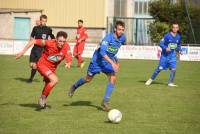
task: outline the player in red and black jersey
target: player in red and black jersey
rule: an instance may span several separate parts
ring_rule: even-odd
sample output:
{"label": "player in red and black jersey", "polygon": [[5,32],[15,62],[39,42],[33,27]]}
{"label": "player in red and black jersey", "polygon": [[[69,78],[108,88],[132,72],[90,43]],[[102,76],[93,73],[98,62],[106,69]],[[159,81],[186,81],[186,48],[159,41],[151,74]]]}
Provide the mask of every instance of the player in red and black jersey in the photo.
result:
{"label": "player in red and black jersey", "polygon": [[68,68],[70,68],[72,59],[72,55],[71,52],[70,47],[66,41],[67,37],[67,33],[61,31],[59,32],[58,32],[55,40],[50,40],[34,39],[29,42],[21,52],[20,52],[16,55],[16,59],[20,58],[31,46],[35,44],[39,47],[45,47],[41,57],[37,63],[37,68],[40,73],[44,78],[45,85],[42,92],[41,96],[39,100],[39,103],[42,108],[45,108],[46,106],[46,99],[48,96],[53,87],[58,83],[58,78],[56,74],[55,75],[55,71],[57,67],[64,58],[66,59],[65,67]]}

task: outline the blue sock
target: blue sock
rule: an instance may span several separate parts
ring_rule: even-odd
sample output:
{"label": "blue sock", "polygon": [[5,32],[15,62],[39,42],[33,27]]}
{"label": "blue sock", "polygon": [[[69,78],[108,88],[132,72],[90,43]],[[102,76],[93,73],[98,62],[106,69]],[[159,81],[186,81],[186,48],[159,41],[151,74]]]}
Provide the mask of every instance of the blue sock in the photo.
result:
{"label": "blue sock", "polygon": [[170,76],[169,83],[173,83],[176,71],[174,70],[170,70]]}
{"label": "blue sock", "polygon": [[160,68],[156,68],[152,76],[151,77],[152,80],[154,80],[157,76],[161,70],[158,69]]}
{"label": "blue sock", "polygon": [[110,97],[111,94],[114,88],[114,85],[113,84],[109,82],[107,86],[107,87],[104,97],[104,101],[109,101]]}
{"label": "blue sock", "polygon": [[85,80],[84,78],[80,78],[73,86],[75,90],[76,89],[87,82]]}

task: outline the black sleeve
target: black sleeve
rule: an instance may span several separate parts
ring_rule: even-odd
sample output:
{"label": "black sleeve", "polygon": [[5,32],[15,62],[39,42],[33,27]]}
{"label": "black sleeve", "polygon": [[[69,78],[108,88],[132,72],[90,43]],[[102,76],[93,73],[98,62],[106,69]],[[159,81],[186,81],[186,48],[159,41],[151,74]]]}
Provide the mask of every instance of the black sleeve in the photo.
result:
{"label": "black sleeve", "polygon": [[36,35],[36,27],[34,27],[31,33],[31,37],[34,38]]}
{"label": "black sleeve", "polygon": [[55,37],[52,32],[52,30],[53,29],[49,28],[49,34],[51,38],[51,39],[55,39]]}

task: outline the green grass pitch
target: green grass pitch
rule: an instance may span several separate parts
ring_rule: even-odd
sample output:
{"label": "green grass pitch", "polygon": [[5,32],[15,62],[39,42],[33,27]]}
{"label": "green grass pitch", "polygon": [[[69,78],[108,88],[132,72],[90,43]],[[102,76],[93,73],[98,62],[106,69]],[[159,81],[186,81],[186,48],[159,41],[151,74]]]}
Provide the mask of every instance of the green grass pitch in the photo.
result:
{"label": "green grass pitch", "polygon": [[38,98],[42,90],[43,86],[42,78],[38,72],[32,84],[28,84],[24,81],[30,76],[30,70],[28,66],[28,57],[24,57],[16,61],[13,56],[5,56],[1,55],[0,58],[0,117],[0,134],[200,134],[200,62],[178,62],[178,66],[175,81],[180,87],[167,87],[167,82],[169,78],[169,71],[165,71],[160,74],[152,85],[147,87],[143,84],[151,75],[156,66],[158,61],[134,60],[120,60],[120,70],[117,76],[117,81],[115,90],[112,95],[111,100],[111,107],[118,109],[122,112],[123,116],[122,121],[118,124],[109,123],[107,119],[107,113],[101,110],[100,104],[106,88],[107,80],[106,76],[102,74],[96,76],[92,82],[81,87],[75,94],[73,98],[69,98],[66,94],[71,84],[86,74],[87,65],[89,64],[89,59],[86,60],[87,64],[83,69],[73,67],[67,71],[64,67],[64,63],[62,63],[57,70],[57,74],[59,78],[59,82],[49,96],[47,101],[50,108],[43,110],[38,110],[37,105]]}

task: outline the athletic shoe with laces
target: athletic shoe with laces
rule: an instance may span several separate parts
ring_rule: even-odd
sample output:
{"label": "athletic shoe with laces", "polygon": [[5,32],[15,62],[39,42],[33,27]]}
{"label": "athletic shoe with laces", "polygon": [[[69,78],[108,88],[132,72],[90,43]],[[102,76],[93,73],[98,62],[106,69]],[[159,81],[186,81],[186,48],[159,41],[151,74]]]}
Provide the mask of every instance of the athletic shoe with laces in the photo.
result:
{"label": "athletic shoe with laces", "polygon": [[46,97],[45,96],[41,96],[39,99],[39,102],[38,102],[41,108],[45,108],[46,106]]}
{"label": "athletic shoe with laces", "polygon": [[146,86],[147,84],[147,86],[151,84],[153,80],[151,78],[147,80],[145,84]]}
{"label": "athletic shoe with laces", "polygon": [[72,98],[72,97],[74,94],[75,90],[74,85],[72,85],[69,90],[68,92],[68,96]]}
{"label": "athletic shoe with laces", "polygon": [[109,101],[103,100],[101,106],[102,106],[104,111],[108,112],[110,109],[110,105]]}
{"label": "athletic shoe with laces", "polygon": [[169,83],[168,86],[173,87],[178,87],[178,85],[176,85],[173,83]]}

